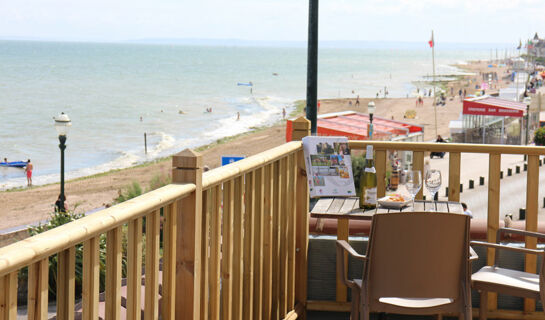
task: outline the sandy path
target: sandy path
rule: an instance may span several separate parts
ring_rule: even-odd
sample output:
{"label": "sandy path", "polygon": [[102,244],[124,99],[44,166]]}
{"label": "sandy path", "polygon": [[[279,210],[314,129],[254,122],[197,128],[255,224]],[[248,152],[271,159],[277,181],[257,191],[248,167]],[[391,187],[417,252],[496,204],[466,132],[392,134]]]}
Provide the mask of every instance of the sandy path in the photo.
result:
{"label": "sandy path", "polygon": [[[67,182],[65,186],[68,204],[71,209],[77,204],[77,212],[86,212],[100,207],[106,204],[111,204],[117,196],[119,191],[135,181],[139,182],[144,189],[148,188],[150,181],[156,176],[166,177],[170,172],[170,159],[143,166],[125,169],[89,178]],[[59,183],[20,191],[0,192],[0,217],[2,221],[0,225],[0,230],[13,227],[32,223],[46,219],[49,213],[53,211],[53,205],[59,193]],[[285,124],[281,124],[256,132],[240,136],[232,141],[214,146],[202,152],[204,163],[213,169],[220,165],[221,155],[242,155],[249,156],[266,150],[284,143],[285,139]],[[424,125],[425,140],[435,139],[434,112],[431,98],[425,98],[423,106],[415,107],[415,98],[389,98],[385,99],[373,99],[377,107],[376,116]],[[462,109],[462,104],[458,98],[448,99],[446,106],[437,106],[438,134],[447,137],[449,120],[457,119]],[[341,99],[321,100],[320,114],[349,110],[367,113],[367,104],[371,99],[362,98],[359,106],[349,105],[349,99]],[[404,112],[411,109],[417,111],[417,117],[413,119],[403,119]],[[470,65],[466,68],[473,70],[489,70],[484,63]],[[454,82],[455,93],[461,84]]]}

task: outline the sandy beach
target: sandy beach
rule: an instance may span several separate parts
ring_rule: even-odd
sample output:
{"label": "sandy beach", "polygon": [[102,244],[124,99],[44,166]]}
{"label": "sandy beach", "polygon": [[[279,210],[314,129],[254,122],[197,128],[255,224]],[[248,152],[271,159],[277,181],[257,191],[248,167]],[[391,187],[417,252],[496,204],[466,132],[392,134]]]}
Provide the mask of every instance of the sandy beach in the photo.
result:
{"label": "sandy beach", "polygon": [[[170,174],[170,158],[143,165],[66,182],[65,187],[69,209],[76,207],[76,212],[88,212],[113,203],[119,192],[134,181],[139,182],[143,189],[147,189],[151,181],[156,177],[165,178]],[[425,141],[435,139],[434,110],[431,98],[425,97],[423,106],[416,106],[414,98],[410,98],[382,98],[376,99],[360,98],[360,106],[354,107],[355,98],[321,100],[320,114],[350,110],[367,113],[367,103],[372,99],[377,107],[376,116],[423,125]],[[53,210],[53,205],[59,193],[59,183],[20,190],[0,192],[0,201],[3,205],[0,214],[2,221],[0,229],[5,229],[35,223],[46,219]],[[224,143],[215,144],[202,151],[204,164],[212,168],[221,166],[221,155],[237,155],[250,156],[279,145],[285,142],[285,122],[277,125],[238,136]],[[505,68],[487,68],[487,61],[460,66],[469,72],[476,73],[476,76],[467,76],[463,79],[450,82],[447,86],[447,102],[445,106],[437,106],[437,133],[445,137],[449,136],[448,124],[450,120],[458,119],[463,106],[457,95],[459,88],[466,88],[468,93],[474,93],[469,87],[474,87],[475,82],[470,82],[474,77],[477,82],[483,81],[479,77],[479,71],[486,72],[496,71],[500,77],[505,73]],[[403,115],[409,110],[416,110],[415,119],[404,119]],[[456,96],[450,97],[450,86]],[[348,104],[351,99],[352,105]]]}

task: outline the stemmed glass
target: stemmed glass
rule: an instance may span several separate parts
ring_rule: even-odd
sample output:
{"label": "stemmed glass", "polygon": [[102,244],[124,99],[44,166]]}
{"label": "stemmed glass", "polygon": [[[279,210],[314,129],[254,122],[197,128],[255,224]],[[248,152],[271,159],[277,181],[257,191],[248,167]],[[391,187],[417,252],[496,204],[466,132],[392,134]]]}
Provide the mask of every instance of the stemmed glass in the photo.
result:
{"label": "stemmed glass", "polygon": [[412,198],[412,203],[414,209],[414,202],[416,194],[419,192],[422,186],[422,178],[421,171],[417,170],[409,170],[406,174],[406,181],[405,185],[408,192],[411,194]]}
{"label": "stemmed glass", "polygon": [[442,181],[441,173],[442,172],[436,169],[431,169],[426,173],[425,182],[426,187],[431,195],[432,202],[433,201],[435,201],[435,196],[439,189],[440,189]]}

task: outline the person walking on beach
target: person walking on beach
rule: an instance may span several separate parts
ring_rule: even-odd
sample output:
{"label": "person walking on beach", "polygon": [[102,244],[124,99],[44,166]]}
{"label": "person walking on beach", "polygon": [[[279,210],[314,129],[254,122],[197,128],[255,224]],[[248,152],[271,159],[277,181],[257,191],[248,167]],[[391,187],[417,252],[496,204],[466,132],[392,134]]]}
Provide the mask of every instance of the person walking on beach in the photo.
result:
{"label": "person walking on beach", "polygon": [[360,104],[359,99],[359,95],[357,95],[356,102],[355,101],[355,106],[359,106]]}
{"label": "person walking on beach", "polygon": [[237,116],[236,121],[239,121],[240,119],[240,114],[241,113],[237,112]]}
{"label": "person walking on beach", "polygon": [[283,119],[285,119],[286,115],[286,110],[287,109],[283,108],[282,113]]}
{"label": "person walking on beach", "polygon": [[27,186],[32,186],[32,178],[33,164],[32,164],[30,159],[27,160],[27,166],[26,164],[25,170],[27,178]]}

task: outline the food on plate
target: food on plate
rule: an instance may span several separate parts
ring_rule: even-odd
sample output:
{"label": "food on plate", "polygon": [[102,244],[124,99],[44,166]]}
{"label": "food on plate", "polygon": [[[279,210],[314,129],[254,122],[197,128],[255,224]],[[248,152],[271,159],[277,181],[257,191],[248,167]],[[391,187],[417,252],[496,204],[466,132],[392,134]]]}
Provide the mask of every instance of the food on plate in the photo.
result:
{"label": "food on plate", "polygon": [[386,201],[397,202],[403,202],[407,201],[402,195],[398,194],[393,194],[395,195],[390,195],[386,200]]}

